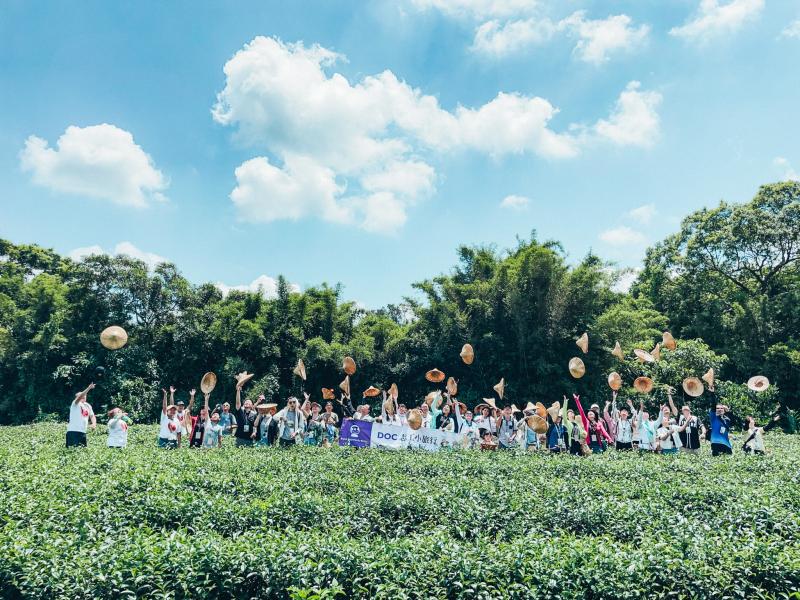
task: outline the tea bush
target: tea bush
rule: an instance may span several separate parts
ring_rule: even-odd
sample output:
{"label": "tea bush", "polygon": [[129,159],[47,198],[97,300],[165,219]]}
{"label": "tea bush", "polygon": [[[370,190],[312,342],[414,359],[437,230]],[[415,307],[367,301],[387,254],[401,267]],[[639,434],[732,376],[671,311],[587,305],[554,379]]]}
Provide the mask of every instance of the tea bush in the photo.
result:
{"label": "tea bush", "polygon": [[64,425],[43,424],[0,429],[0,585],[5,598],[491,598],[613,599],[624,598],[785,598],[800,588],[800,437],[771,433],[766,437],[771,452],[765,457],[653,456],[609,453],[588,458],[507,453],[428,453],[313,448],[201,451],[156,449],[154,427],[133,427],[127,450],[106,450],[102,431],[90,435],[89,449],[63,449]]}

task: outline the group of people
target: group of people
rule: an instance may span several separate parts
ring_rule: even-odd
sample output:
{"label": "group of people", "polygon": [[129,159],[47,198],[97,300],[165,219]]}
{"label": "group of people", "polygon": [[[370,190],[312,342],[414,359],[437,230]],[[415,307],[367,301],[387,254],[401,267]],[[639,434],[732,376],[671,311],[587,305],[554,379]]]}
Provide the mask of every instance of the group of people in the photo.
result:
{"label": "group of people", "polygon": [[[195,390],[190,391],[188,404],[174,398],[176,389],[163,390],[158,445],[167,449],[187,445],[192,448],[220,448],[225,438],[230,438],[236,446],[288,446],[297,445],[330,446],[337,442],[340,423],[344,418],[465,434],[469,446],[474,448],[539,450],[585,455],[604,452],[610,448],[620,451],[660,452],[664,454],[699,453],[703,439],[710,441],[712,455],[731,454],[733,449],[729,436],[732,420],[729,408],[719,403],[708,415],[708,426],[685,405],[678,411],[669,393],[669,405],[662,405],[656,414],[651,416],[642,403],[636,408],[631,400],[618,404],[616,391],[601,412],[599,404],[593,404],[585,411],[578,395],[573,395],[574,411],[566,397],[546,408],[540,403],[529,403],[523,411],[511,404],[498,407],[493,399],[486,399],[472,411],[445,391],[428,394],[419,406],[411,409],[398,401],[397,393],[384,393],[379,415],[372,416],[370,404],[354,405],[348,394],[326,401],[324,406],[304,394],[304,401],[291,396],[282,409],[261,395],[255,403],[249,398],[242,401],[242,383],[236,386],[235,406],[226,403],[209,407],[210,394],[204,394],[204,403],[194,415]],[[87,398],[95,384],[77,393],[71,404],[66,439],[66,446],[86,446],[86,429],[96,429],[96,417]],[[121,448],[127,446],[127,431],[132,421],[121,408],[117,407],[108,412],[108,447]],[[776,414],[766,426],[759,426],[751,416],[746,418],[747,438],[741,450],[758,454],[765,453],[764,434],[776,425],[779,418]]]}

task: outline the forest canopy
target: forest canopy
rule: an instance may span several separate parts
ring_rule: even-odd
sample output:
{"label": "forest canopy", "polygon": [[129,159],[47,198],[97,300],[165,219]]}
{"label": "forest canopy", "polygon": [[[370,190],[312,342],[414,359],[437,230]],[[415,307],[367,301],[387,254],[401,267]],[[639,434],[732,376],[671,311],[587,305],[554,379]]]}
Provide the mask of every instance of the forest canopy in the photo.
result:
{"label": "forest canopy", "polygon": [[[186,396],[207,370],[217,372],[219,381],[214,400],[233,399],[234,374],[246,369],[257,374],[246,393],[281,400],[301,393],[301,383],[291,372],[300,357],[309,371],[304,389],[317,398],[321,387],[337,387],[344,355],[351,355],[359,366],[353,382],[355,396],[370,385],[384,389],[397,382],[401,401],[414,405],[430,388],[422,375],[434,366],[459,380],[459,398],[471,407],[504,376],[508,400],[522,407],[529,401],[549,403],[573,392],[601,404],[611,396],[606,382],[609,371],[618,370],[628,386],[638,374],[651,375],[658,384],[653,401],[662,401],[668,384],[679,389],[682,379],[714,368],[718,379],[717,393],[735,408],[764,416],[778,403],[797,409],[800,390],[800,182],[763,185],[751,202],[699,210],[684,219],[679,231],[649,249],[638,277],[628,293],[614,289],[620,272],[592,253],[571,265],[559,243],[531,238],[504,252],[489,246],[459,247],[457,264],[446,274],[414,284],[419,296],[370,311],[342,298],[342,286],[325,283],[297,292],[280,276],[275,297],[235,290],[225,295],[213,284],[191,284],[173,264],[164,263],[151,270],[141,261],[124,256],[94,255],[77,262],[42,247],[0,240],[0,423],[21,423],[64,415],[72,393],[96,377],[97,366],[106,369],[94,397],[99,409],[120,404],[137,419],[153,419],[160,408],[160,388],[173,384]],[[632,355],[633,348],[652,349],[666,329],[678,340],[677,351],[662,351],[661,361],[642,366]],[[112,352],[99,345],[99,331],[112,324],[122,325],[131,337],[126,348]],[[767,374],[774,386],[756,397],[742,384],[754,374]],[[573,379],[566,368],[569,358],[578,355],[586,362],[586,377]],[[467,367],[458,356],[466,341],[475,346],[475,362]],[[582,356],[574,341],[585,331],[590,335],[590,353]],[[622,363],[609,353],[618,340],[627,358]],[[715,400],[707,395],[694,402],[702,409]],[[632,388],[625,386],[621,393],[639,400]]]}

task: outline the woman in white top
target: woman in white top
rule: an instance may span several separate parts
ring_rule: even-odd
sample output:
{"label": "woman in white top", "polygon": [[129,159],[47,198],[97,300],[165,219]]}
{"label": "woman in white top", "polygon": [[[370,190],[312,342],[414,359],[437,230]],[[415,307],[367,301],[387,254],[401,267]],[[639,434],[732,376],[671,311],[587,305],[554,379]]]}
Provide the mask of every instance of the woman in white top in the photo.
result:
{"label": "woman in white top", "polygon": [[491,414],[491,406],[484,404],[479,406],[481,411],[480,415],[475,418],[475,420],[480,431],[481,438],[487,432],[494,436],[496,433],[496,420]]}
{"label": "woman in white top", "polygon": [[96,418],[92,408],[87,400],[89,391],[93,390],[96,384],[92,383],[85,389],[76,394],[70,406],[69,419],[66,435],[66,447],[79,446],[87,446],[86,431],[89,426],[93,431],[96,427]]}
{"label": "woman in white top", "polygon": [[748,436],[741,449],[747,453],[759,454],[761,455],[765,454],[765,447],[763,434],[776,426],[781,416],[776,414],[772,419],[769,424],[763,427],[759,427],[752,416],[747,416],[745,420],[748,432]]}
{"label": "woman in white top", "polygon": [[111,448],[123,448],[127,446],[127,431],[132,422],[128,415],[121,408],[117,407],[108,412],[110,418],[108,422],[108,438],[107,445]]}
{"label": "woman in white top", "polygon": [[209,398],[210,394],[204,394],[204,399],[206,420],[203,434],[202,447],[207,449],[214,448],[221,448],[224,426],[220,424],[220,415],[216,411],[209,416]]}
{"label": "woman in white top", "polygon": [[182,423],[177,416],[177,407],[173,404],[167,404],[167,391],[162,389],[163,394],[158,443],[159,447],[171,449],[177,448],[180,444]]}
{"label": "woman in white top", "polygon": [[674,419],[669,419],[666,425],[664,425],[657,430],[657,447],[660,447],[662,454],[676,454],[682,446],[682,443],[679,434],[684,431],[688,425],[688,421],[680,426],[676,425]]}

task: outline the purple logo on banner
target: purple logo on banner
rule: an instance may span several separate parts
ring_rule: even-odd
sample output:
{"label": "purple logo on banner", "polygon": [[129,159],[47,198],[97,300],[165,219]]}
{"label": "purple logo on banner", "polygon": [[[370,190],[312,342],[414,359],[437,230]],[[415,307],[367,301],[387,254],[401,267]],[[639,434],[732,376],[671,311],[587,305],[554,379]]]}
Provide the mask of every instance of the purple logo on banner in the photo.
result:
{"label": "purple logo on banner", "polygon": [[370,445],[372,422],[349,419],[344,419],[340,431],[339,446],[367,447]]}

